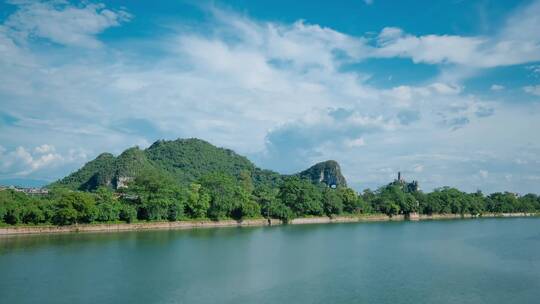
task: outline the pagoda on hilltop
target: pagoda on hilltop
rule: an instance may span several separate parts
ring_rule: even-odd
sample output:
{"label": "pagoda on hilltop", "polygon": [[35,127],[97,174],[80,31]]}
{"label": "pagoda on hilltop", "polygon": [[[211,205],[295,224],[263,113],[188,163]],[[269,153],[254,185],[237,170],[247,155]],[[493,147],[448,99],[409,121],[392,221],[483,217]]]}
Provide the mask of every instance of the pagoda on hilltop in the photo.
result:
{"label": "pagoda on hilltop", "polygon": [[400,171],[398,171],[398,175],[397,178],[392,184],[399,186],[404,192],[413,193],[411,192],[416,192],[420,190],[419,186],[418,181],[414,180],[413,181],[409,183],[404,180]]}

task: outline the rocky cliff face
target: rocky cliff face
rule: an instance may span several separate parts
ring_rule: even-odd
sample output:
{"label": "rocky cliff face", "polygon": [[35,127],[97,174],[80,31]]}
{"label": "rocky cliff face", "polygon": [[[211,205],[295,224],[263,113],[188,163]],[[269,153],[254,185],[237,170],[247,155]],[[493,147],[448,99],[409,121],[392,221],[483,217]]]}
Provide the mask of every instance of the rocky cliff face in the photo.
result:
{"label": "rocky cliff face", "polygon": [[323,183],[331,187],[338,186],[345,186],[347,185],[345,177],[342,175],[340,166],[336,161],[332,160],[327,161],[318,163],[308,169],[297,174],[298,176],[309,179],[315,183]]}

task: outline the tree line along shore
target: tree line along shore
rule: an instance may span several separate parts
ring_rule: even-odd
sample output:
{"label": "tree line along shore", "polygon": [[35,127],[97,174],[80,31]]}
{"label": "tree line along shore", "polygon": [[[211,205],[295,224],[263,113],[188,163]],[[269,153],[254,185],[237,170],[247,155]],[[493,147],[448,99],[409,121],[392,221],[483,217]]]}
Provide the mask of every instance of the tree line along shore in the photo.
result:
{"label": "tree line along shore", "polygon": [[76,191],[58,187],[50,188],[47,195],[35,196],[7,189],[0,191],[0,226],[7,228],[17,226],[68,226],[86,224],[108,224],[129,223],[140,224],[156,222],[187,223],[243,223],[273,219],[283,223],[290,223],[303,218],[339,218],[366,219],[380,215],[397,219],[413,214],[421,216],[446,215],[453,217],[516,213],[521,214],[532,214],[540,212],[540,197],[535,194],[518,195],[510,192],[499,192],[485,195],[481,192],[467,193],[454,188],[444,187],[425,194],[416,185],[399,179],[374,191],[368,189],[359,193],[345,186],[329,187],[322,183],[316,184],[309,180],[296,176],[288,177],[274,187],[263,185],[255,186],[248,172],[237,177],[219,172],[210,173],[184,187],[164,176],[150,172],[138,176],[129,182],[127,187],[115,190],[105,187],[100,187],[93,191]]}

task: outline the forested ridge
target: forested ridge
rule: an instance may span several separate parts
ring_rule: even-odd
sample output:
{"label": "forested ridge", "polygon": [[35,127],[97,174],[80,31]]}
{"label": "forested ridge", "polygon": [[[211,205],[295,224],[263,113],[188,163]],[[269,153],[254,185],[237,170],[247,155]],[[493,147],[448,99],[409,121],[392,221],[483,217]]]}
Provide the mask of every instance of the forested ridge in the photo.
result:
{"label": "forested ridge", "polygon": [[417,212],[424,214],[469,214],[527,212],[540,212],[540,198],[537,194],[518,195],[508,192],[499,192],[485,195],[481,192],[467,193],[446,186],[427,193],[420,191],[416,183],[408,183],[402,180],[396,180],[374,191],[367,189],[360,193],[347,187],[338,164],[332,161],[320,163],[298,174],[287,176],[258,168],[247,159],[229,150],[217,148],[203,141],[191,139],[165,142],[160,140],[146,150],[135,148],[128,149],[117,157],[105,152],[79,170],[49,187],[49,195],[33,196],[9,189],[0,191],[0,224],[6,225],[29,224],[45,224],[64,225],[99,222],[174,221],[201,219],[219,220],[223,219],[276,218],[286,222],[296,217],[319,216],[356,215],[382,213],[389,215],[406,214]]}

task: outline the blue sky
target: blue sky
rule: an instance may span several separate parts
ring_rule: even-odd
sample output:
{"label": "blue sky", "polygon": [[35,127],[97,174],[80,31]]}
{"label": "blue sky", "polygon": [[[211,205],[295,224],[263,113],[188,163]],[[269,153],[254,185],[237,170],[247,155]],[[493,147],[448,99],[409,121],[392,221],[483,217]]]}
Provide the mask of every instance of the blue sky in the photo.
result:
{"label": "blue sky", "polygon": [[198,137],[248,156],[260,166],[284,173],[299,171],[320,160],[333,159],[339,161],[350,184],[356,189],[375,188],[392,180],[399,169],[409,179],[418,179],[423,190],[448,185],[465,190],[539,192],[540,165],[540,1],[384,1],[380,0],[322,1],[122,1],[86,2],[13,0],[0,2],[0,181],[53,180],[68,174],[103,151],[118,153],[134,144],[144,148],[159,138]]}

